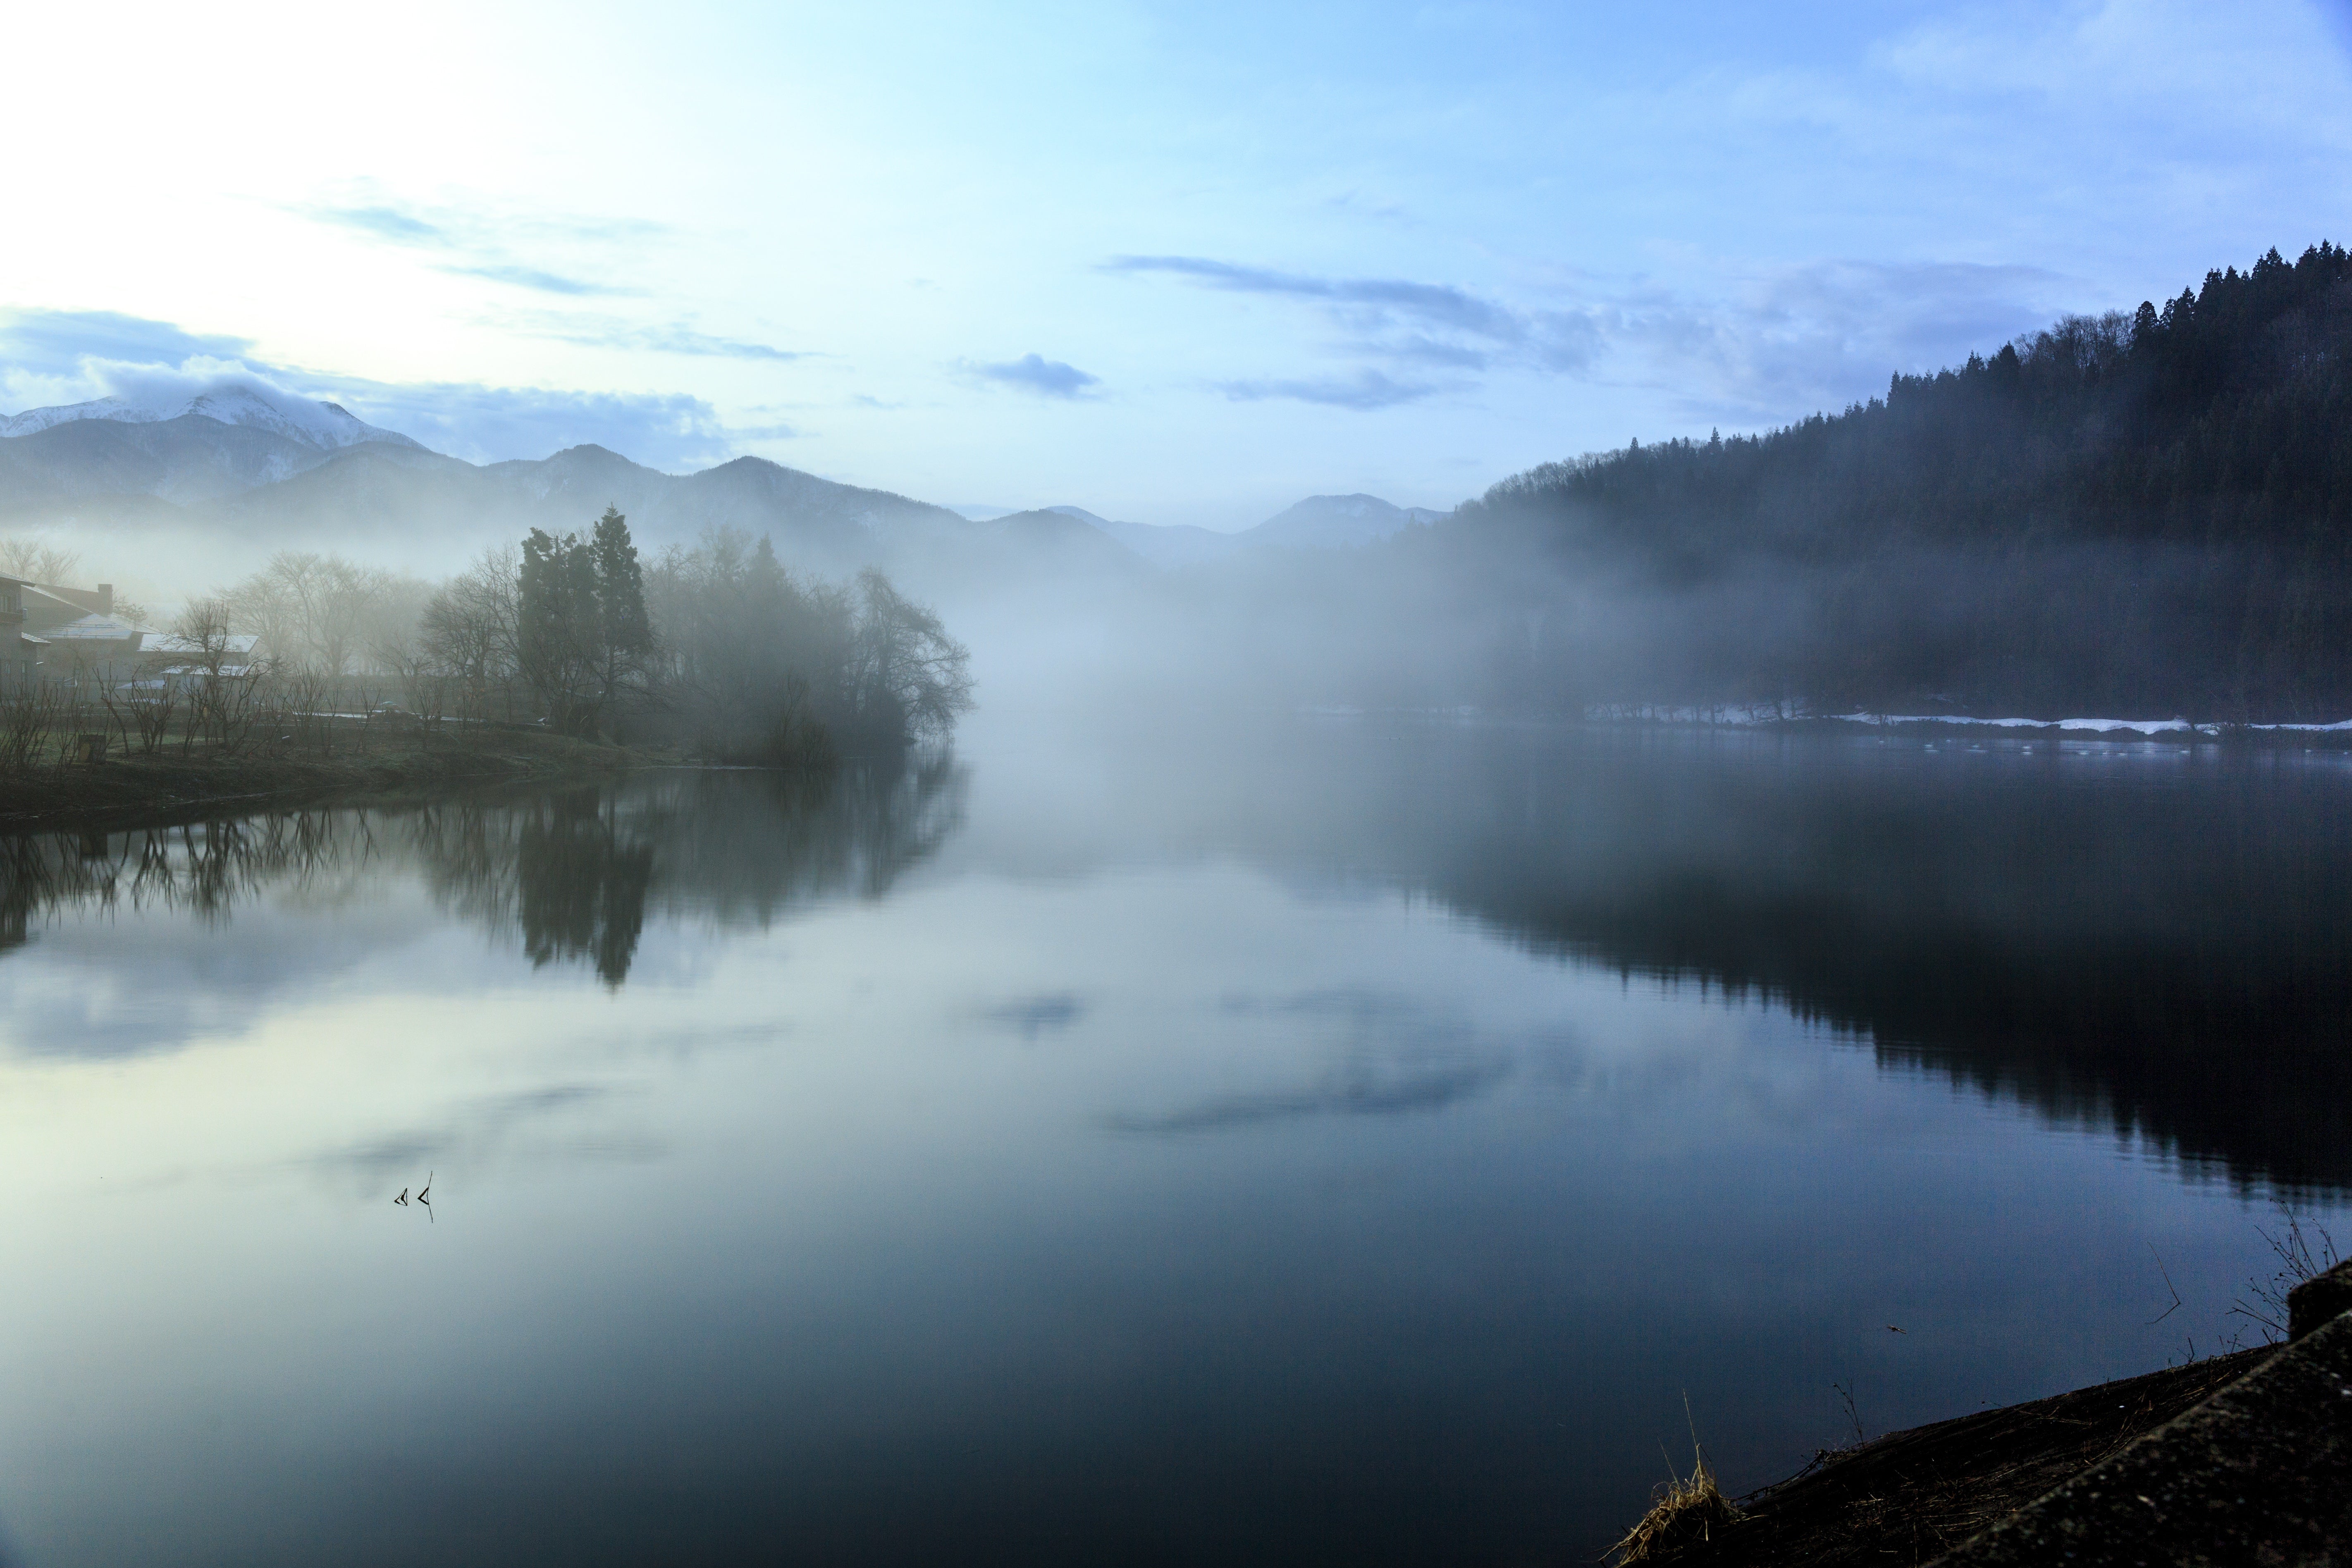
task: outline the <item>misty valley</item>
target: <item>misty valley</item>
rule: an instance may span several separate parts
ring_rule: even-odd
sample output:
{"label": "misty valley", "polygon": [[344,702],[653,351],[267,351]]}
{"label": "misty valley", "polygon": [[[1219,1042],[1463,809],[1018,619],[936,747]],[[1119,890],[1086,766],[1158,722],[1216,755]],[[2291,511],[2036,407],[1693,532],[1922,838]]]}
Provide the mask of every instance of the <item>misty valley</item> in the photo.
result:
{"label": "misty valley", "polygon": [[[680,472],[575,438],[545,457],[450,456],[285,374],[197,353],[134,374],[94,352],[23,385],[106,389],[0,416],[0,1184],[10,1194],[0,1374],[0,1568],[169,1563],[1788,1563],[1948,1561],[2218,1407],[2352,1347],[2352,1316],[2315,1321],[2352,1228],[2352,256],[2327,240],[2126,310],[2066,315],[1827,412],[1538,462],[1442,510],[1359,492],[1309,495],[1246,529],[1118,521],[1076,504],[945,506],[743,456]],[[1319,304],[1352,331],[1411,318],[1427,364],[1465,365],[1465,334],[1567,363],[1569,328],[1428,285],[1336,283],[1179,257],[1118,256],[1106,276]],[[1370,374],[1345,385],[1223,383],[1223,401],[1379,409],[1421,395]],[[2263,1422],[2326,1427],[2276,1486],[2328,1500],[2336,1407],[2272,1393]],[[1033,353],[954,374],[1094,409],[1098,376]],[[116,347],[162,326],[94,311],[79,327]],[[422,247],[442,229],[373,206],[363,221]]]}

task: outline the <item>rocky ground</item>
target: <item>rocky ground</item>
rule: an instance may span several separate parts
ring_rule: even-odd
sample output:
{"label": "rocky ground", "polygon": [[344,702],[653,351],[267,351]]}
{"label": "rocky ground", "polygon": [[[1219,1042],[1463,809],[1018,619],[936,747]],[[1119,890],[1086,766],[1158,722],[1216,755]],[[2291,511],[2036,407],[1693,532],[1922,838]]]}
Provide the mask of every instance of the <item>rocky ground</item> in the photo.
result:
{"label": "rocky ground", "polygon": [[1689,1568],[1827,1568],[1857,1563],[1983,1568],[2064,1563],[2077,1568],[2149,1564],[2317,1568],[2352,1563],[2352,1264],[2344,1264],[2296,1290],[2290,1342],[1906,1431],[1820,1458],[1801,1474],[1738,1501],[1738,1518],[1709,1520],[1704,1540],[1666,1541],[1637,1560]]}

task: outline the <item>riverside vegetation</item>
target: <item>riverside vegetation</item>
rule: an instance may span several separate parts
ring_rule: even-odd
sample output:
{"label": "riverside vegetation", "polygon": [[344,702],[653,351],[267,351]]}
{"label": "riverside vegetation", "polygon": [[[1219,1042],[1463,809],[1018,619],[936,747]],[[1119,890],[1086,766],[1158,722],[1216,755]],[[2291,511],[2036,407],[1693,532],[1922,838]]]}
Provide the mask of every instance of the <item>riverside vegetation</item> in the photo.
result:
{"label": "riverside vegetation", "polygon": [[610,508],[589,531],[554,535],[535,529],[519,548],[493,549],[438,588],[320,555],[283,552],[247,582],[189,604],[168,636],[136,656],[44,667],[0,685],[0,818],[102,814],[286,794],[391,787],[467,778],[530,776],[652,761],[698,761],[823,771],[845,755],[887,752],[947,731],[972,702],[967,654],[935,615],[870,568],[848,584],[803,580],[782,567],[767,541],[722,531],[641,563],[623,515]]}

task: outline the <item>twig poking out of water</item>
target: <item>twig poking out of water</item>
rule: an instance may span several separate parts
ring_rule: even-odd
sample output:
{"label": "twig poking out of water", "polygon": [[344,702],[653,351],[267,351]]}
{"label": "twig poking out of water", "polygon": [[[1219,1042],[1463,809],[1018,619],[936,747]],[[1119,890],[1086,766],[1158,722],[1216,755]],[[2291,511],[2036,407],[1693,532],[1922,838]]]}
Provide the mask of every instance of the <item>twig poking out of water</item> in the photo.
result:
{"label": "twig poking out of water", "polygon": [[2151,1320],[2144,1326],[2152,1327],[2162,1321],[2182,1307],[2183,1303],[2160,1258],[2150,1242],[2149,1248],[2171,1297],[2171,1304],[2156,1318]]}
{"label": "twig poking out of water", "polygon": [[408,1188],[403,1187],[400,1195],[394,1200],[395,1205],[405,1206],[409,1204]]}
{"label": "twig poking out of water", "polygon": [[1865,1435],[1853,1394],[1852,1384],[1832,1383],[1831,1386],[1839,1395],[1853,1432],[1853,1444],[1857,1445],[1865,1440]]}
{"label": "twig poking out of water", "polygon": [[1654,1491],[1653,1508],[1611,1549],[1620,1565],[1663,1561],[1686,1546],[1710,1541],[1715,1532],[1736,1522],[1740,1513],[1722,1492],[1696,1439],[1693,1421],[1694,1470],[1688,1478],[1675,1476],[1669,1465],[1669,1479]]}

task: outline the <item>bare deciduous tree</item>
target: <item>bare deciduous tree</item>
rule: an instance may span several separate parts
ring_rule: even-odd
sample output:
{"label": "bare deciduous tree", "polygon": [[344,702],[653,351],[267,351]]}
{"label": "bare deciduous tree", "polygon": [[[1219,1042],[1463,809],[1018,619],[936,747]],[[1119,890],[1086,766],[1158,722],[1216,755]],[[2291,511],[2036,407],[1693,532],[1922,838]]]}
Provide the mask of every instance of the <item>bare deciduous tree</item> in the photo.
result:
{"label": "bare deciduous tree", "polygon": [[37,537],[21,537],[0,540],[0,574],[37,584],[54,584],[65,582],[78,571],[80,561],[77,553],[53,545]]}
{"label": "bare deciduous tree", "polygon": [[973,706],[968,649],[948,635],[937,612],[900,595],[882,572],[868,567],[857,576],[860,613],[853,662],[851,694],[859,726],[874,734],[923,735],[943,732]]}
{"label": "bare deciduous tree", "polygon": [[281,552],[261,571],[219,595],[237,629],[257,636],[262,652],[283,666],[314,671],[333,679],[354,673],[374,662],[379,650],[405,644],[430,590],[423,584],[379,568],[362,566],[338,557],[301,552]]}
{"label": "bare deciduous tree", "polygon": [[425,604],[412,655],[418,663],[454,680],[451,707],[462,716],[478,720],[489,717],[494,702],[509,720],[513,687],[518,678],[518,559],[512,548],[486,550],[474,565],[436,590]]}
{"label": "bare deciduous tree", "polygon": [[218,750],[233,752],[242,747],[262,713],[262,666],[250,652],[239,649],[231,628],[231,609],[227,599],[216,596],[192,601],[175,624],[176,654],[185,661],[180,677],[188,700],[188,721],[184,731],[183,751],[190,751],[199,739]]}

